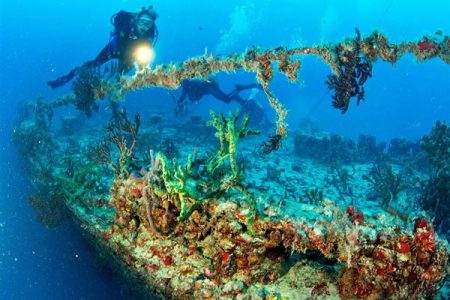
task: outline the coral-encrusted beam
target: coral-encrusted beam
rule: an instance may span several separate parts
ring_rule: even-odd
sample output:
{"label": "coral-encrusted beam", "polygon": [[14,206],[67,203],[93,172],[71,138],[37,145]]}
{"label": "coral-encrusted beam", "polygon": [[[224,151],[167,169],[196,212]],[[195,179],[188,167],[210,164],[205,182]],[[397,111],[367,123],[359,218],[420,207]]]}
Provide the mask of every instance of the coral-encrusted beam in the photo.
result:
{"label": "coral-encrusted beam", "polygon": [[[231,55],[223,57],[216,57],[209,55],[191,58],[179,64],[174,63],[163,65],[159,65],[152,69],[145,69],[131,77],[123,75],[118,82],[104,82],[98,86],[94,87],[94,94],[102,100],[107,94],[119,99],[125,94],[140,89],[151,87],[161,87],[173,89],[180,87],[182,81],[186,79],[194,79],[207,80],[211,76],[220,72],[233,73],[239,70],[255,73],[258,81],[262,85],[271,105],[277,113],[277,128],[276,133],[281,136],[286,136],[286,125],[284,121],[287,113],[284,107],[273,95],[268,88],[273,77],[274,67],[276,63],[278,71],[286,76],[290,82],[295,82],[298,77],[298,71],[301,66],[299,55],[315,55],[324,60],[338,76],[341,72],[340,63],[342,59],[341,55],[354,47],[354,39],[350,38],[336,44],[288,49],[283,47],[267,50],[263,50],[255,48],[249,49],[240,55]],[[375,31],[370,35],[359,40],[359,47],[362,54],[370,61],[375,61],[379,57],[386,62],[396,63],[404,54],[411,53],[420,61],[436,57],[441,58],[445,63],[450,64],[450,38],[439,33],[434,36],[425,36],[417,41],[391,44],[385,36],[379,32]]]}

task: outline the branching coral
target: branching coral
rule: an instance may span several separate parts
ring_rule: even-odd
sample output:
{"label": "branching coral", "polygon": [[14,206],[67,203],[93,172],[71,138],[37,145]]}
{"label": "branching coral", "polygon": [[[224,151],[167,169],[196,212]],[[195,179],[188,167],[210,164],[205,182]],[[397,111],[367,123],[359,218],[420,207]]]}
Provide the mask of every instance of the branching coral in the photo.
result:
{"label": "branching coral", "polygon": [[85,67],[80,69],[78,74],[76,78],[72,84],[72,89],[74,96],[74,104],[78,110],[84,111],[87,116],[91,116],[93,112],[97,112],[99,107],[96,101],[97,97],[95,92],[100,86],[102,81],[100,71],[96,68],[89,68]]}
{"label": "branching coral", "polygon": [[363,179],[367,180],[372,186],[372,192],[374,197],[381,199],[381,203],[383,207],[387,208],[392,201],[396,200],[399,193],[406,188],[403,176],[403,174],[399,173],[395,173],[390,165],[380,163],[374,165],[370,171],[368,175],[363,176]]}
{"label": "branching coral", "polygon": [[[163,153],[158,153],[152,165],[157,167],[152,167],[151,176],[147,175],[145,180],[147,189],[144,194],[147,202],[147,217],[152,228],[153,210],[154,206],[148,201],[159,202],[161,206],[175,205],[178,213],[177,221],[185,221],[196,211],[202,211],[202,207],[207,204],[210,200],[219,198],[232,188],[241,192],[250,203],[251,211],[248,217],[248,223],[252,222],[256,215],[256,206],[253,196],[242,184],[242,174],[237,162],[237,144],[240,139],[258,133],[247,128],[249,117],[245,116],[239,124],[239,111],[226,117],[222,114],[218,115],[211,112],[212,119],[209,124],[217,129],[216,136],[219,140],[220,146],[216,152],[203,160],[206,167],[199,169],[197,153],[189,156],[185,165],[180,165],[174,158],[171,164]],[[153,199],[147,198],[149,194]]]}
{"label": "branching coral", "polygon": [[[108,164],[118,175],[123,175],[127,177],[130,175],[130,169],[135,166],[135,159],[133,155],[133,151],[136,144],[140,123],[140,115],[136,113],[133,121],[129,121],[126,111],[123,107],[122,111],[118,112],[106,127],[107,135],[105,140],[99,142],[98,147],[98,159],[100,162]],[[114,144],[118,153],[118,161],[114,162],[109,146],[110,143]]]}
{"label": "branching coral", "polygon": [[[158,153],[157,158],[160,162],[161,168],[161,173],[160,177],[163,184],[162,186],[154,185],[155,195],[161,198],[167,195],[175,196],[175,205],[180,211],[179,215],[177,218],[178,221],[184,221],[192,214],[194,210],[201,210],[201,206],[205,200],[201,192],[201,182],[196,180],[195,175],[191,173],[192,161],[192,156],[189,157],[185,168],[178,164],[175,158],[171,166],[164,154]],[[188,202],[192,202],[191,206]]]}
{"label": "branching coral", "polygon": [[346,204],[345,197],[350,197],[350,203],[353,204],[354,198],[354,194],[353,192],[354,186],[352,186],[351,182],[354,178],[355,172],[355,168],[353,164],[351,172],[345,167],[338,163],[333,163],[330,167],[329,171],[329,175],[328,182],[335,188],[338,193],[340,199]]}
{"label": "branching coral", "polygon": [[64,174],[56,174],[55,177],[59,180],[61,188],[61,192],[65,199],[68,203],[77,202],[82,206],[89,207],[88,202],[96,198],[101,194],[102,188],[101,171],[96,161],[88,163],[80,160],[74,161],[70,158],[69,158],[67,172]]}
{"label": "branching coral", "polygon": [[311,204],[318,205],[324,200],[323,191],[318,188],[314,188],[312,189],[308,189],[304,191],[304,199],[306,200],[308,200],[304,202],[307,202]]}
{"label": "branching coral", "polygon": [[258,135],[259,131],[249,130],[247,127],[249,121],[249,117],[247,114],[242,120],[240,125],[238,124],[239,112],[238,110],[233,116],[230,112],[227,118],[221,113],[218,117],[215,113],[211,112],[212,119],[208,124],[216,128],[216,136],[219,140],[220,146],[215,155],[209,159],[207,166],[208,171],[212,174],[221,166],[222,166],[225,160],[229,160],[229,162],[233,175],[229,180],[232,181],[240,178],[239,169],[237,162],[237,143],[239,139],[252,135]]}

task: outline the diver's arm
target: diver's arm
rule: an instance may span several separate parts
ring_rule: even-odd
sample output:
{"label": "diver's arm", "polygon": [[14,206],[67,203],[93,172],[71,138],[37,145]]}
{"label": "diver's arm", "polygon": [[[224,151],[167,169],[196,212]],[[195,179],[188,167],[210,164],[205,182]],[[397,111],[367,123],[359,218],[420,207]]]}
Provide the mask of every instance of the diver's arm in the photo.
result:
{"label": "diver's arm", "polygon": [[90,67],[88,68],[96,67],[100,66],[105,63],[112,59],[116,59],[119,58],[120,52],[118,49],[118,43],[116,35],[112,36],[109,42],[100,52],[96,57],[94,60],[89,61],[84,64],[83,63],[83,67]]}

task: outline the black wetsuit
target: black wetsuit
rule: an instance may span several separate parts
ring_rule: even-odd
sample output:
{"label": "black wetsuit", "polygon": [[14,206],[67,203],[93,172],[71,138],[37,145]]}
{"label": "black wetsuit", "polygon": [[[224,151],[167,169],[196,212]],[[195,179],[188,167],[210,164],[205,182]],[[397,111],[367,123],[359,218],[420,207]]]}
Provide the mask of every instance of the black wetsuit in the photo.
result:
{"label": "black wetsuit", "polygon": [[210,95],[223,102],[228,103],[235,101],[241,106],[243,111],[252,115],[252,119],[259,121],[265,118],[265,115],[262,107],[254,100],[247,100],[241,97],[239,93],[244,90],[256,88],[262,89],[259,84],[236,85],[234,90],[227,94],[221,90],[217,82],[212,79],[208,82],[197,80],[184,80],[181,86],[182,92],[177,101],[175,111],[176,114],[185,112],[186,105],[185,101],[187,97],[192,102],[197,102],[205,96]]}
{"label": "black wetsuit", "polygon": [[210,80],[209,82],[197,80],[184,80],[181,85],[182,89],[182,93],[179,98],[177,102],[177,106],[182,106],[187,96],[191,102],[196,102],[205,96],[210,95],[223,102],[228,103],[235,101],[242,105],[246,102],[243,98],[239,96],[239,92],[248,89],[256,88],[260,88],[260,85],[256,84],[242,85],[237,85],[233,91],[227,94],[221,90],[219,86],[216,81]]}
{"label": "black wetsuit", "polygon": [[157,30],[155,25],[143,36],[136,38],[134,36],[135,34],[132,21],[136,13],[132,13],[124,11],[121,11],[113,16],[112,20],[115,27],[115,30],[111,37],[109,42],[101,51],[94,60],[89,61],[85,63],[80,67],[77,67],[64,76],[60,77],[47,83],[52,88],[56,88],[61,86],[73,79],[80,69],[85,67],[90,68],[95,68],[113,59],[119,59],[119,72],[131,70],[132,64],[131,51],[135,44],[145,41],[153,45],[157,36]]}
{"label": "black wetsuit", "polygon": [[210,95],[214,97],[223,102],[228,103],[234,100],[227,95],[227,94],[222,91],[216,82],[212,80],[208,82],[197,80],[184,80],[182,83],[182,92],[176,104],[180,104],[184,102],[187,96],[191,102],[196,102],[205,96]]}

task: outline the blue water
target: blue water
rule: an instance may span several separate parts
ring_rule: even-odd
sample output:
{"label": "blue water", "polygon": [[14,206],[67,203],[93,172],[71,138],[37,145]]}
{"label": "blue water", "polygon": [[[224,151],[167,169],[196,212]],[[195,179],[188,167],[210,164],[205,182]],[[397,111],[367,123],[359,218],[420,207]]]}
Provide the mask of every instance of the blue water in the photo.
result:
{"label": "blue water", "polygon": [[[202,53],[224,54],[243,51],[248,46],[275,47],[282,44],[291,47],[338,41],[342,38],[353,35],[357,26],[364,36],[379,28],[394,42],[415,39],[440,29],[446,34],[450,34],[450,5],[448,0],[436,0],[431,2],[404,0],[362,1],[238,0],[216,1],[207,0],[187,1],[183,0],[137,1],[98,1],[0,0],[0,103],[2,107],[0,114],[0,188],[2,195],[0,202],[0,299],[122,299],[127,295],[120,281],[105,267],[100,267],[94,252],[70,221],[55,229],[46,229],[35,221],[35,214],[27,205],[28,194],[31,188],[14,147],[10,143],[10,134],[15,122],[17,103],[41,96],[50,99],[68,92],[70,85],[52,92],[47,86],[46,82],[93,58],[108,40],[112,27],[109,22],[110,16],[121,9],[135,11],[144,5],[153,4],[159,15],[157,22],[159,38],[156,48],[156,64],[182,60]],[[318,122],[322,128],[354,138],[360,133],[375,135],[381,139],[395,137],[418,138],[429,131],[437,119],[450,121],[450,68],[438,59],[420,63],[407,56],[394,66],[380,62],[374,64],[374,76],[365,86],[367,100],[358,107],[352,106],[346,116],[331,108],[329,93],[324,83],[330,71],[323,62],[312,58],[305,59],[300,74],[301,84],[291,85],[281,76],[276,77],[272,85],[274,92],[290,111],[288,122],[293,130],[302,118],[309,117]],[[127,96],[127,104],[138,109],[144,105],[148,107],[169,107],[173,104],[166,92],[154,89]],[[225,90],[230,90],[236,83],[253,81],[253,75],[241,74],[230,76],[218,75],[218,80]],[[213,106],[220,109],[229,109],[209,98],[191,110],[202,114]],[[264,96],[260,95],[260,101],[265,102]]]}

